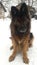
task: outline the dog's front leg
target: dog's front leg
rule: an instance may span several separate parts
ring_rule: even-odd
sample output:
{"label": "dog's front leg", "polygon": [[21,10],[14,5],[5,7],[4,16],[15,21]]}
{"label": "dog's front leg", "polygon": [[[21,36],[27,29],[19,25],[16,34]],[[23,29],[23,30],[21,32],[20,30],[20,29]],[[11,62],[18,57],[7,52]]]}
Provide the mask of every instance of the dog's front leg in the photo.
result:
{"label": "dog's front leg", "polygon": [[17,44],[15,40],[13,40],[13,52],[9,59],[10,62],[13,61],[16,55],[17,51]]}
{"label": "dog's front leg", "polygon": [[27,41],[26,44],[24,41],[23,45],[24,43],[22,50],[23,56],[23,60],[25,63],[29,63],[29,60],[27,56],[28,45]]}

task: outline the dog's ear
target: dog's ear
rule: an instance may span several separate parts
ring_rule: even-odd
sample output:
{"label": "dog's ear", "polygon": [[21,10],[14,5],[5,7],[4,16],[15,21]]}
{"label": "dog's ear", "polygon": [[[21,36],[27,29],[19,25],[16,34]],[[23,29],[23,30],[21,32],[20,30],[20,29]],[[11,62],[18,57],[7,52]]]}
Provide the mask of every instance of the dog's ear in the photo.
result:
{"label": "dog's ear", "polygon": [[12,6],[11,9],[11,13],[12,17],[16,17],[20,14],[19,13],[18,9],[14,6]]}
{"label": "dog's ear", "polygon": [[27,3],[23,3],[21,6],[20,10],[21,16],[23,16],[27,17],[28,13],[28,8],[26,4]]}

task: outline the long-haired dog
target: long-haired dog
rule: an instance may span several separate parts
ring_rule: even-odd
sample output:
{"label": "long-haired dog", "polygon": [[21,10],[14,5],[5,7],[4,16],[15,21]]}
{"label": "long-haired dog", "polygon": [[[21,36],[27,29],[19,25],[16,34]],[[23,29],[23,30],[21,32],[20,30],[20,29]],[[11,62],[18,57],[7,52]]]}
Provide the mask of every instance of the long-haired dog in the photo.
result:
{"label": "long-haired dog", "polygon": [[34,34],[30,33],[31,23],[31,21],[28,9],[27,5],[25,3],[21,3],[21,4],[15,7],[16,6],[12,6],[11,9],[11,15],[12,21],[10,25],[11,33],[11,38],[13,46],[12,45],[11,50],[13,47],[14,50],[12,54],[9,59],[9,61],[15,60],[14,59],[18,51],[22,52],[23,60],[25,63],[29,63],[29,60],[27,56],[27,52],[28,48],[32,46],[33,35]]}

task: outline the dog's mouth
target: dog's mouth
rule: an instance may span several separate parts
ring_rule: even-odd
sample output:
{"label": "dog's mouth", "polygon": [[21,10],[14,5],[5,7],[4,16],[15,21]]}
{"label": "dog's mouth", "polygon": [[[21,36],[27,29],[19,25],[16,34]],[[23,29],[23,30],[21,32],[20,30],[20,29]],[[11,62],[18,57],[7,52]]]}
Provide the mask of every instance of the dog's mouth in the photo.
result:
{"label": "dog's mouth", "polygon": [[15,29],[15,33],[18,34],[25,34],[27,30],[27,27],[25,26],[18,27],[20,26],[17,27],[16,25]]}
{"label": "dog's mouth", "polygon": [[26,28],[20,29],[17,28],[16,33],[17,34],[25,34],[27,30]]}
{"label": "dog's mouth", "polygon": [[26,28],[25,30],[19,30],[20,33],[25,33],[26,32]]}

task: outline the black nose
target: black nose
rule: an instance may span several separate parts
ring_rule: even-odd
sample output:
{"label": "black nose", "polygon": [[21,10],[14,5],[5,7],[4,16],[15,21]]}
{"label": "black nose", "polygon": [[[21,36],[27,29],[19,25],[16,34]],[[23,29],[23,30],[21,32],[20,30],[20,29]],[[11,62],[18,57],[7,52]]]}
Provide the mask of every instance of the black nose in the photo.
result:
{"label": "black nose", "polygon": [[26,28],[26,26],[22,26],[18,29],[21,30],[25,30]]}
{"label": "black nose", "polygon": [[26,26],[25,26],[21,25],[23,26],[18,27],[20,26],[16,27],[16,34],[21,34],[25,33],[27,29]]}

